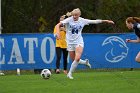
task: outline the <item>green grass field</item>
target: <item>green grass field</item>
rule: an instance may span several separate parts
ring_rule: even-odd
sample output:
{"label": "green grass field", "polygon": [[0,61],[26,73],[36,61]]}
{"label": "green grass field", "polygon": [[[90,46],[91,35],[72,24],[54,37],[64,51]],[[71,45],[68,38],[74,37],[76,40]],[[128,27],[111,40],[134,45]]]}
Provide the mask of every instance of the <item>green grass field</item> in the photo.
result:
{"label": "green grass field", "polygon": [[45,80],[41,78],[39,74],[25,75],[18,76],[14,75],[10,75],[0,76],[0,93],[139,93],[140,91],[140,71],[113,71],[109,72],[89,71],[86,72],[86,70],[84,71],[79,71],[75,73],[74,74],[74,80],[69,80],[63,73],[61,74],[52,74],[51,78],[49,80]]}

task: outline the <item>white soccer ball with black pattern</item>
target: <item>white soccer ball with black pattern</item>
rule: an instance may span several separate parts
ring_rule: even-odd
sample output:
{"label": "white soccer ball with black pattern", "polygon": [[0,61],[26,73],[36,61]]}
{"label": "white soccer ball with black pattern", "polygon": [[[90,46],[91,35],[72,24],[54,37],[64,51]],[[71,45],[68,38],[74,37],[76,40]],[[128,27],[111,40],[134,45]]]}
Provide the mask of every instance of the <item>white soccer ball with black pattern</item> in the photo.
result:
{"label": "white soccer ball with black pattern", "polygon": [[51,77],[51,73],[49,69],[43,69],[41,72],[41,77],[44,79],[49,79]]}

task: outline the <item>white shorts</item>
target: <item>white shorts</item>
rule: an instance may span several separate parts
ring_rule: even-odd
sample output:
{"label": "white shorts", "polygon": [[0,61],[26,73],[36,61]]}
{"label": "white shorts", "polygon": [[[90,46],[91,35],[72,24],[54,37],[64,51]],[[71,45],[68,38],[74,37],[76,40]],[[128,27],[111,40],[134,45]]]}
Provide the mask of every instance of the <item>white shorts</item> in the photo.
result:
{"label": "white shorts", "polygon": [[67,46],[67,50],[70,51],[75,51],[76,47],[80,47],[78,46],[84,47],[84,43],[80,43],[78,44],[68,44]]}

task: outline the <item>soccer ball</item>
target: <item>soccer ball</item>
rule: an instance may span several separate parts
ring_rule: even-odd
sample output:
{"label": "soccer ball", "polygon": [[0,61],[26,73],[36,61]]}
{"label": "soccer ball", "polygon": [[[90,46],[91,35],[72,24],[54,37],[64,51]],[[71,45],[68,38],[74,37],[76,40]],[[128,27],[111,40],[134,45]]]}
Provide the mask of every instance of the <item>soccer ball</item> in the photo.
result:
{"label": "soccer ball", "polygon": [[41,72],[41,77],[44,79],[49,79],[51,75],[51,73],[49,69],[43,69]]}
{"label": "soccer ball", "polygon": [[5,74],[1,72],[0,75],[0,76],[4,76]]}

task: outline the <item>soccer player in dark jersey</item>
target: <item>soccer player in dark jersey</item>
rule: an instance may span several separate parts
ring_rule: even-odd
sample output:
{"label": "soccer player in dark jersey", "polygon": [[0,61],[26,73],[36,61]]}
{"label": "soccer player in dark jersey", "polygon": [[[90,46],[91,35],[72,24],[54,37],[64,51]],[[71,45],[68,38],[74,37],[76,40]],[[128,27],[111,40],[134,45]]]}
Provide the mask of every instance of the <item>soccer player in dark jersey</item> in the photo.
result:
{"label": "soccer player in dark jersey", "polygon": [[[128,17],[126,20],[126,25],[128,29],[133,30],[134,30],[135,34],[136,34],[137,38],[136,40],[126,39],[126,42],[139,43],[140,43],[140,18],[136,17]],[[139,51],[135,59],[137,62],[140,62],[140,53]]]}

